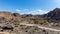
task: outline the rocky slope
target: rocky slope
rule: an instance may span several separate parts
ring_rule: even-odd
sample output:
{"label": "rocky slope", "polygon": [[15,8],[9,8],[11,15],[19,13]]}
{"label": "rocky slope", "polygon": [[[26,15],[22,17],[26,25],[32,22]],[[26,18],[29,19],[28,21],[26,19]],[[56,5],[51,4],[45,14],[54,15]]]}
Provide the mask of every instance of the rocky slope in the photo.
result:
{"label": "rocky slope", "polygon": [[49,12],[50,13],[45,14],[45,17],[52,20],[53,21],[59,21],[60,19],[60,8],[55,8],[54,10]]}

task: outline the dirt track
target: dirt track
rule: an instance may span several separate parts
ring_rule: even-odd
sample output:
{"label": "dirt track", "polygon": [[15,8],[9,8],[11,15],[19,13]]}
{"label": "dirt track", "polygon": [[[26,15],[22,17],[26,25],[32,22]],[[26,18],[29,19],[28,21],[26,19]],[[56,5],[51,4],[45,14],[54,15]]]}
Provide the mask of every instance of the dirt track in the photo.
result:
{"label": "dirt track", "polygon": [[45,29],[53,31],[60,31],[60,30],[52,28],[44,27],[34,24],[30,24],[20,23],[20,25],[32,26],[35,26],[42,29]]}

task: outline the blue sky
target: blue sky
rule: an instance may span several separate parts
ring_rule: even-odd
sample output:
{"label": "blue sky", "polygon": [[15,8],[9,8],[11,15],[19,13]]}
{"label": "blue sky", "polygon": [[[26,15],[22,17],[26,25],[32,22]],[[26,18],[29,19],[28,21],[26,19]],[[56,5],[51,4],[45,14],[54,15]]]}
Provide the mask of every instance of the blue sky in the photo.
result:
{"label": "blue sky", "polygon": [[4,11],[15,12],[22,14],[44,14],[57,7],[60,8],[60,0],[0,0],[0,11]]}

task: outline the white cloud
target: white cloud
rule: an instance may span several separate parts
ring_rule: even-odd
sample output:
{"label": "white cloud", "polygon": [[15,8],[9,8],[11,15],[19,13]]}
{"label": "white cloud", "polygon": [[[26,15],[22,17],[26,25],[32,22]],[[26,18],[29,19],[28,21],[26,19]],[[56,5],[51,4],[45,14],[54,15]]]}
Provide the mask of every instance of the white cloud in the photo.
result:
{"label": "white cloud", "polygon": [[16,12],[20,12],[22,10],[16,9]]}
{"label": "white cloud", "polygon": [[30,14],[34,14],[32,15],[41,14],[39,15],[44,14],[48,13],[48,11],[46,11],[40,9],[36,9],[38,10],[34,10],[30,12],[27,13]]}
{"label": "white cloud", "polygon": [[25,13],[29,10],[28,9],[24,9],[22,10],[20,9],[16,9],[16,13],[23,14],[27,14]]}
{"label": "white cloud", "polygon": [[16,9],[16,11],[20,11],[22,10]]}
{"label": "white cloud", "polygon": [[23,11],[30,11],[28,9],[24,9]]}
{"label": "white cloud", "polygon": [[16,12],[22,14],[34,14],[32,15],[41,14],[39,15],[44,14],[49,12],[47,11],[45,11],[40,9],[32,10],[24,9],[22,10],[16,9]]}

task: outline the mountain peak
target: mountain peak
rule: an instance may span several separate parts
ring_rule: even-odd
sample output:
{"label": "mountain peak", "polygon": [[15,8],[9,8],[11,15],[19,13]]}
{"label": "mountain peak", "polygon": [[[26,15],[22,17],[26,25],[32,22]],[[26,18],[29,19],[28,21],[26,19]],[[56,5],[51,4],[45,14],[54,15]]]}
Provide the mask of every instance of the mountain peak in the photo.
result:
{"label": "mountain peak", "polygon": [[56,8],[52,11],[56,12],[60,12],[60,8]]}

